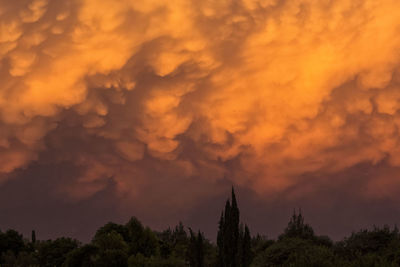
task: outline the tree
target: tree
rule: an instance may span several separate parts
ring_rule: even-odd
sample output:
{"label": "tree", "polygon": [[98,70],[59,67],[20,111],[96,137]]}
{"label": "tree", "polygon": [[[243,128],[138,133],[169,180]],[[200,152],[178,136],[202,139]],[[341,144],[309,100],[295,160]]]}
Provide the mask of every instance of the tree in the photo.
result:
{"label": "tree", "polygon": [[96,260],[94,266],[99,267],[127,267],[128,265],[128,255],[124,250],[112,249],[107,249],[109,250],[100,251],[99,256]]}
{"label": "tree", "polygon": [[24,249],[24,243],[22,235],[17,232],[17,231],[9,229],[4,233],[0,233],[0,254],[9,250],[11,250],[17,257],[17,255],[20,251]]}
{"label": "tree", "polygon": [[[238,253],[239,247],[239,231],[240,215],[239,210],[237,204],[234,188],[232,186],[232,203],[230,223],[228,223],[228,228],[230,228],[228,232],[230,232],[231,238],[230,256],[231,256],[233,260]],[[240,266],[241,259],[237,259],[237,261],[232,261],[232,266]]]}
{"label": "tree", "polygon": [[101,251],[110,250],[119,250],[127,252],[128,250],[128,246],[121,235],[118,232],[114,231],[109,232],[111,233],[106,233],[96,237],[98,238],[94,239],[93,243],[98,246],[98,247]]}
{"label": "tree", "polygon": [[131,256],[128,260],[128,266],[131,267],[184,267],[188,265],[183,261],[183,260],[175,258],[170,258],[166,259],[159,257],[151,256],[153,257],[146,257],[144,256],[140,253]]}
{"label": "tree", "polygon": [[[382,228],[374,226],[372,230],[364,229],[357,232],[353,232],[350,237],[346,238],[342,241],[337,243],[335,246],[336,253],[343,258],[349,260],[360,259],[361,262],[365,261],[370,261],[374,258],[381,257],[387,258],[391,262],[395,262],[397,265],[400,264],[400,257],[399,253],[400,245],[400,235],[396,226],[392,231],[387,225]],[[372,254],[378,257],[371,257]]]}
{"label": "tree", "polygon": [[188,253],[188,259],[191,267],[204,267],[204,239],[203,234],[199,231],[197,235],[193,233],[192,229],[190,228],[189,227],[190,239]]}
{"label": "tree", "polygon": [[308,239],[310,240],[315,238],[314,232],[311,226],[305,223],[304,222],[304,218],[300,210],[298,215],[295,211],[294,211],[293,215],[285,229],[283,234],[279,236],[279,239],[288,238],[295,238]]}
{"label": "tree", "polygon": [[129,239],[128,230],[124,225],[116,224],[112,222],[109,222],[97,230],[95,236],[93,240],[95,240],[101,236],[107,234],[108,234],[114,231],[121,235],[125,242],[129,242]]}
{"label": "tree", "polygon": [[70,238],[66,238],[62,237],[64,238],[59,238],[53,241],[51,240],[40,242],[38,245],[38,259],[40,266],[48,267],[61,266],[65,260],[69,252],[70,252],[77,248],[79,244],[79,242]]}
{"label": "tree", "polygon": [[15,264],[16,259],[21,251],[24,250],[25,246],[22,235],[17,232],[18,231],[12,230],[8,230],[4,233],[3,234],[0,230],[0,265],[4,263],[7,266],[14,266]]}
{"label": "tree", "polygon": [[251,249],[251,238],[249,229],[247,225],[245,225],[245,229],[243,238],[242,249],[242,266],[245,267],[249,267],[252,262],[253,258],[253,253]]}
{"label": "tree", "polygon": [[31,240],[32,244],[35,244],[36,240],[36,235],[35,230],[32,230],[31,236]]}
{"label": "tree", "polygon": [[256,236],[251,239],[251,243],[252,251],[254,255],[257,255],[263,252],[264,251],[270,246],[275,243],[275,241],[267,238],[266,236],[262,236],[258,234]]}
{"label": "tree", "polygon": [[4,266],[11,267],[11,266],[15,266],[16,264],[17,259],[16,256],[13,251],[9,250],[6,250],[8,251],[2,253],[1,256],[1,262],[2,262]]}
{"label": "tree", "polygon": [[23,252],[20,252],[16,260],[16,262],[15,266],[25,266],[34,267],[39,266],[39,264],[37,258],[36,258],[34,253],[29,253],[25,251],[21,251]]}
{"label": "tree", "polygon": [[252,266],[257,267],[279,267],[283,266],[316,267],[324,266],[328,267],[332,266],[342,266],[344,265],[338,264],[331,249],[324,247],[315,245],[312,241],[299,238],[284,238],[271,245],[263,252],[259,253],[253,262]]}
{"label": "tree", "polygon": [[218,230],[217,237],[217,245],[218,249],[217,260],[217,265],[221,267],[225,266],[224,253],[224,229],[225,220],[224,216],[224,212],[222,212],[220,217]]}
{"label": "tree", "polygon": [[[244,249],[243,245],[244,237],[244,232],[240,230],[239,224],[240,222],[240,215],[234,190],[232,186],[232,192],[231,197],[232,205],[228,199],[226,203],[225,209],[221,215],[219,223],[219,229],[217,237],[218,253],[218,260],[217,265],[223,267],[235,267],[242,266],[244,261],[243,257]],[[248,253],[248,247],[246,247],[246,253]],[[246,242],[251,243],[247,239]],[[247,261],[251,258],[247,258],[246,261]]]}
{"label": "tree", "polygon": [[167,258],[172,257],[182,259],[184,260],[186,257],[189,240],[186,232],[182,223],[183,222],[179,222],[179,223],[172,231],[170,227],[157,235],[160,240],[160,253],[163,258]]}
{"label": "tree", "polygon": [[149,257],[153,255],[157,255],[159,252],[159,245],[158,240],[156,236],[151,229],[147,227],[145,229],[137,218],[132,217],[126,225],[128,233],[128,237],[129,253],[131,255],[135,255],[136,253],[140,253],[146,257]]}
{"label": "tree", "polygon": [[95,262],[98,258],[97,254],[99,250],[100,249],[96,246],[92,244],[88,244],[81,247],[75,249],[69,253],[63,265],[63,267],[73,267],[77,266],[84,267],[88,267],[95,266]]}
{"label": "tree", "polygon": [[114,267],[112,266],[118,267],[122,267],[127,266],[128,254],[129,247],[121,235],[117,232],[113,230],[109,233],[104,234],[99,236],[95,239],[94,244],[99,248],[95,262],[95,266]]}

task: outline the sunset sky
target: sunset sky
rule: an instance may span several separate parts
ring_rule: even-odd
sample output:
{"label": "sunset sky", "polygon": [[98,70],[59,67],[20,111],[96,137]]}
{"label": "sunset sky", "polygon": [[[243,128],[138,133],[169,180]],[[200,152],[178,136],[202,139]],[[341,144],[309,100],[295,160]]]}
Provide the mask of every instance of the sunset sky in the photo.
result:
{"label": "sunset sky", "polygon": [[86,241],[99,226],[109,221],[124,222],[132,215],[158,230],[182,220],[186,225],[202,229],[208,238],[215,238],[219,214],[233,184],[237,189],[242,218],[252,230],[273,237],[280,233],[294,208],[300,208],[318,233],[340,238],[356,229],[377,224],[400,224],[400,0],[127,0],[0,0],[0,229],[14,228],[26,234],[35,228],[39,239],[68,235]]}

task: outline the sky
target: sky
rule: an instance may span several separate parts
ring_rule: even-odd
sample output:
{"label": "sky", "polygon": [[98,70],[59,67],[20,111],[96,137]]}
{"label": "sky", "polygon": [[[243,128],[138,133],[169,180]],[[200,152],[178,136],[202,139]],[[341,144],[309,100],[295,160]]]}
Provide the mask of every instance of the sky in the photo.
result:
{"label": "sky", "polygon": [[99,226],[109,221],[124,222],[135,215],[145,224],[159,230],[183,221],[186,225],[202,229],[211,240],[216,234],[218,218],[233,184],[237,191],[242,218],[253,232],[275,237],[282,231],[294,208],[301,208],[306,218],[319,234],[326,234],[338,239],[362,227],[399,223],[400,171],[400,2],[396,0],[206,0],[202,1],[188,0],[0,0],[0,229],[14,228],[26,234],[35,229],[40,240],[65,235],[88,241]]}

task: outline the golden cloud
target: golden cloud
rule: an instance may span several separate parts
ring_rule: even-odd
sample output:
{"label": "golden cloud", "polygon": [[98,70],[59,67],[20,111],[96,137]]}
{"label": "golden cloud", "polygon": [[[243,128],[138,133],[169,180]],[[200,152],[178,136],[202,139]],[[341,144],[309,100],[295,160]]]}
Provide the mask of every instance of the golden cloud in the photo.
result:
{"label": "golden cloud", "polygon": [[[79,117],[77,127],[87,135],[99,138],[113,147],[104,152],[108,156],[76,150],[76,154],[83,154],[88,170],[80,180],[88,185],[82,194],[75,192],[81,185],[74,186],[74,197],[95,193],[103,183],[95,182],[112,175],[123,192],[150,182],[147,169],[157,166],[166,172],[213,182],[228,175],[235,183],[246,185],[260,192],[280,192],[298,183],[301,175],[314,172],[331,173],[365,162],[376,163],[386,159],[393,166],[400,166],[399,131],[400,115],[399,111],[400,3],[396,0],[319,1],[303,0],[276,1],[272,0],[214,1],[85,0],[71,1],[20,0],[10,3],[4,0],[0,2],[0,75],[2,83],[0,90],[0,153],[4,159],[0,161],[0,172],[9,173],[37,159],[39,153],[47,149],[44,141],[49,133],[65,122],[63,113],[72,112]],[[389,183],[387,178],[382,178],[382,186]],[[232,160],[238,163],[233,167],[228,164]],[[136,164],[150,160],[153,164]],[[372,183],[381,183],[378,177]]]}

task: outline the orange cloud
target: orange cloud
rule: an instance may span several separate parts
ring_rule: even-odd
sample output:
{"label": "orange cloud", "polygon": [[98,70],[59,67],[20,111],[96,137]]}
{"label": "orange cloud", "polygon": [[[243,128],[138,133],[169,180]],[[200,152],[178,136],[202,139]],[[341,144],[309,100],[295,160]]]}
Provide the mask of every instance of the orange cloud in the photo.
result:
{"label": "orange cloud", "polygon": [[[333,173],[363,162],[376,163],[388,158],[393,167],[399,165],[399,117],[400,4],[397,0],[363,1],[260,0],[188,1],[96,0],[68,1],[21,0],[10,3],[0,2],[0,77],[3,82],[0,91],[0,130],[0,153],[9,160],[0,161],[0,172],[8,173],[33,161],[48,148],[44,141],[53,130],[67,123],[66,114],[72,113],[78,118],[71,124],[87,135],[103,140],[107,158],[95,153],[87,157],[87,170],[82,177],[86,190],[72,195],[83,197],[101,189],[103,184],[96,181],[112,175],[122,191],[136,190],[150,179],[149,168],[156,166],[168,173],[204,180],[211,184],[224,177],[262,192],[280,192],[298,183],[301,175],[314,172]],[[76,154],[91,154],[77,149]],[[138,164],[147,160],[154,164]],[[233,168],[228,163],[232,161],[237,162]],[[81,186],[70,187],[79,192]]]}

